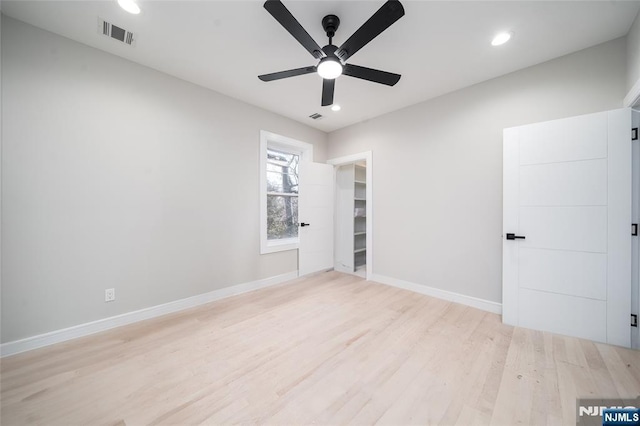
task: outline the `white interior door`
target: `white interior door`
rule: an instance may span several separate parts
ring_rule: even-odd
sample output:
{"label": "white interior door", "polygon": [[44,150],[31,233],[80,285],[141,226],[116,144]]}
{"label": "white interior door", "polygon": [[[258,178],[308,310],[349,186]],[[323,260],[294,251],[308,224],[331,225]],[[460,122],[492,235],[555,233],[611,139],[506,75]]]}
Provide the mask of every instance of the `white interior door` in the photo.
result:
{"label": "white interior door", "polygon": [[[631,110],[624,109],[504,129],[503,209],[503,322],[510,324],[630,347],[631,273]],[[517,239],[507,239],[507,234],[513,234]]]}
{"label": "white interior door", "polygon": [[354,200],[355,188],[355,164],[336,167],[335,180],[335,205],[334,258],[334,270],[347,273],[354,273],[355,269],[354,254],[354,210],[355,204]]}
{"label": "white interior door", "polygon": [[299,276],[305,275],[315,272],[331,269],[333,264],[333,165],[309,162],[302,162],[299,169],[299,180],[300,188],[298,214],[300,224],[299,233]]}

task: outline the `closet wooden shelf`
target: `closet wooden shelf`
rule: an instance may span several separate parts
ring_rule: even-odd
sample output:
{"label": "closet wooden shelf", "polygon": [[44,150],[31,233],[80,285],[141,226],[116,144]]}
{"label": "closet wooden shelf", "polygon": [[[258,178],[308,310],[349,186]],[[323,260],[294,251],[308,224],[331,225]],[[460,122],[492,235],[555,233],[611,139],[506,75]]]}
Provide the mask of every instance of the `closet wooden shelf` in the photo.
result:
{"label": "closet wooden shelf", "polygon": [[368,254],[366,246],[371,235],[366,232],[367,227],[366,208],[370,203],[367,199],[367,192],[371,184],[367,182],[365,166],[353,164],[349,164],[338,167],[336,175],[336,220],[339,224],[339,234],[337,238],[335,251],[337,270],[344,272],[354,273],[358,267],[364,267]]}

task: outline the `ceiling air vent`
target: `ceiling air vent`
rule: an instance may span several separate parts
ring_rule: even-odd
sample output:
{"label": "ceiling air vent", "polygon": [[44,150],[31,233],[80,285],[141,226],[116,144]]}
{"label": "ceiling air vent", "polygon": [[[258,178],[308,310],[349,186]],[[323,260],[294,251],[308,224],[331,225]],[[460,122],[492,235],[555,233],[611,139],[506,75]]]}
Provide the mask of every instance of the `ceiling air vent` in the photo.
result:
{"label": "ceiling air vent", "polygon": [[126,44],[131,46],[135,46],[136,37],[134,37],[134,33],[104,20],[98,17],[98,32],[101,34]]}
{"label": "ceiling air vent", "polygon": [[321,114],[317,113],[314,113],[309,116],[309,117],[315,120],[321,119],[323,116]]}

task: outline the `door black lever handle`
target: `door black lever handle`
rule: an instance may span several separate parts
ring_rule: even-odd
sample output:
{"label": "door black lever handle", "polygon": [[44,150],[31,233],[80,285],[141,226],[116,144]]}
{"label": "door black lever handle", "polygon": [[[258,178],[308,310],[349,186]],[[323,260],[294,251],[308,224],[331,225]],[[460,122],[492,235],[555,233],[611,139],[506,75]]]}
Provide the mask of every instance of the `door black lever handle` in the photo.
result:
{"label": "door black lever handle", "polygon": [[512,233],[507,233],[506,235],[506,239],[509,240],[521,239],[525,239],[525,236],[518,236]]}
{"label": "door black lever handle", "polygon": [[308,223],[300,223],[301,228],[302,227],[309,226],[311,225]]}

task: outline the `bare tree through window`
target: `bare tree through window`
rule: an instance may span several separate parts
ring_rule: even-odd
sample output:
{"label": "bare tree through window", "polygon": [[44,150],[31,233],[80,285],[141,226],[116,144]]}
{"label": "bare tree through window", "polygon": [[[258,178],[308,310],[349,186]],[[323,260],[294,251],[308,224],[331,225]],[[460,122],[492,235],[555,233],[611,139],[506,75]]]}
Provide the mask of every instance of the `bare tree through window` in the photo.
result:
{"label": "bare tree through window", "polygon": [[298,196],[299,180],[298,175],[299,155],[287,153],[268,148],[267,153],[267,240],[298,238]]}

